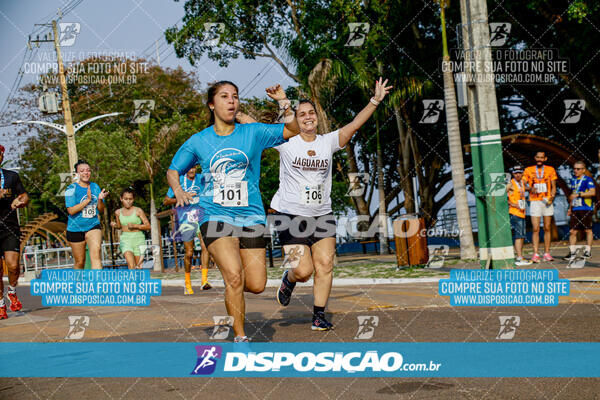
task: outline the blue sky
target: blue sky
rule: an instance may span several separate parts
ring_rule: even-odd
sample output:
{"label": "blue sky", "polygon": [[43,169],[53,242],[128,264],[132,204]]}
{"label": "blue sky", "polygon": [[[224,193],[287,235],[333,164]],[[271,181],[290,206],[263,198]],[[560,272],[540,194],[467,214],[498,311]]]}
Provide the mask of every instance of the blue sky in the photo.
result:
{"label": "blue sky", "polygon": [[[185,59],[178,59],[175,55],[172,47],[165,42],[163,32],[169,27],[177,25],[181,27],[185,1],[177,2],[170,0],[105,0],[101,1],[85,0],[24,0],[18,1],[0,0],[0,33],[2,37],[0,44],[0,107],[4,104],[16,78],[24,57],[28,35],[36,29],[35,23],[50,22],[56,15],[58,7],[63,9],[70,4],[79,3],[72,11],[63,17],[62,22],[80,22],[81,29],[74,45],[62,50],[66,53],[77,54],[98,51],[119,51],[155,59],[157,42],[161,66],[174,68],[180,66],[186,70],[195,71],[203,87],[206,82],[224,79],[235,81],[240,88],[242,97],[264,96],[264,88],[277,83],[287,86],[293,82],[283,74],[277,65],[269,59],[246,60],[241,58],[232,62],[226,69],[206,58],[193,66]],[[45,43],[40,46],[31,62],[41,62],[48,57],[54,57],[54,50],[51,43]],[[16,139],[10,135],[15,129],[9,126],[0,128],[0,143]],[[20,86],[36,80],[37,75],[33,73],[24,73]],[[5,115],[0,122],[1,127],[12,121],[10,115]],[[41,30],[42,34],[50,30]]]}

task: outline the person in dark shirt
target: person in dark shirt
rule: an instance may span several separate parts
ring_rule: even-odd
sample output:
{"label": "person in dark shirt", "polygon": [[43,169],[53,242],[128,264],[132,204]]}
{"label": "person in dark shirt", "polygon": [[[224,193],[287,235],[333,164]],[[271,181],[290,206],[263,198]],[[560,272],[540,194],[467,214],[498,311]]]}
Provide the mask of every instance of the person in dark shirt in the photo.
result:
{"label": "person in dark shirt", "polygon": [[[10,302],[10,310],[14,312],[18,311],[22,309],[22,305],[17,296],[16,290],[19,274],[20,231],[17,213],[17,208],[25,207],[28,203],[29,199],[18,174],[12,171],[0,168],[0,259],[4,258],[8,272],[9,284],[7,296]],[[0,319],[8,319],[7,310],[4,299],[3,269],[0,263],[0,308]],[[4,155],[5,148],[0,144],[0,165],[2,164]]]}

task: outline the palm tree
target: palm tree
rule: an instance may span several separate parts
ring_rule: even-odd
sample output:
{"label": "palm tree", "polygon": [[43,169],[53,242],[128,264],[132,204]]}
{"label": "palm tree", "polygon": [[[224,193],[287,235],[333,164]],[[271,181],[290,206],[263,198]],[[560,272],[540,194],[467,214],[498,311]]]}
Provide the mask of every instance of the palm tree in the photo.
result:
{"label": "palm tree", "polygon": [[152,128],[152,120],[150,120],[144,124],[139,124],[139,130],[135,131],[133,137],[135,143],[142,157],[143,163],[149,180],[150,200],[150,210],[151,238],[153,250],[154,262],[154,271],[163,271],[164,267],[160,256],[161,240],[159,228],[159,224],[153,186],[155,176],[160,167],[160,158],[165,152],[175,137],[179,129],[178,123],[162,126],[156,133]]}
{"label": "palm tree", "polygon": [[[444,87],[444,94],[446,109],[446,118],[448,134],[449,150],[452,177],[458,224],[460,233],[459,237],[460,239],[461,259],[476,259],[477,255],[473,239],[471,221],[467,198],[466,185],[458,116],[457,106],[452,72],[445,68],[443,73]],[[449,62],[450,60],[447,43],[445,15],[445,9],[449,4],[449,0],[436,0],[440,5],[440,13],[443,48],[443,62]]]}

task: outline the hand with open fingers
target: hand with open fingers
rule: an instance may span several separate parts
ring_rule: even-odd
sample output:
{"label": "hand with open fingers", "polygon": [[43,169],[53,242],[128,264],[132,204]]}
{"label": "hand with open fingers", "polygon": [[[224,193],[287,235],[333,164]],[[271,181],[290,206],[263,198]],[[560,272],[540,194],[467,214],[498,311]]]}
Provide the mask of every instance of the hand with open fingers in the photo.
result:
{"label": "hand with open fingers", "polygon": [[24,205],[24,202],[19,199],[20,198],[15,198],[11,204],[11,208],[14,210]]}
{"label": "hand with open fingers", "polygon": [[373,96],[376,101],[381,102],[393,87],[394,86],[386,86],[388,82],[388,78],[387,80],[386,78],[384,82],[382,77],[379,77],[379,80],[376,81],[375,92],[374,96]]}
{"label": "hand with open fingers", "polygon": [[195,196],[191,193],[185,192],[182,190],[180,190],[174,193],[177,201],[175,205],[177,207],[179,207],[187,205],[191,203],[192,203],[193,197]]}
{"label": "hand with open fingers", "polygon": [[104,189],[102,189],[102,190],[98,197],[100,201],[101,200],[102,200],[108,196],[109,192]]}
{"label": "hand with open fingers", "polygon": [[87,193],[85,198],[82,203],[86,204],[85,205],[89,204],[92,200],[91,185],[88,185]]}
{"label": "hand with open fingers", "polygon": [[266,88],[267,95],[271,98],[277,101],[286,99],[288,97],[287,96],[280,84],[279,84]]}

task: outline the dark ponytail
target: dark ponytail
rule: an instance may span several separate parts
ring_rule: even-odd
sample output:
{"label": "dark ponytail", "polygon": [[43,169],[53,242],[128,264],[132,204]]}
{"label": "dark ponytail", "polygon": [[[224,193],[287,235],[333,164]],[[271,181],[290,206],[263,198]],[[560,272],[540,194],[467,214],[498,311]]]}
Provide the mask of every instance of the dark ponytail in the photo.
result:
{"label": "dark ponytail", "polygon": [[122,190],[120,197],[121,199],[126,193],[130,193],[135,199],[136,195],[134,188],[130,186]]}
{"label": "dark ponytail", "polygon": [[215,122],[214,111],[210,109],[210,105],[212,102],[214,107],[214,98],[217,92],[220,87],[225,85],[229,85],[233,86],[239,95],[239,90],[237,86],[233,82],[229,81],[218,81],[210,86],[207,92],[207,100],[206,104],[209,109],[210,114],[210,125],[213,125]]}
{"label": "dark ponytail", "polygon": [[74,171],[77,172],[77,170],[78,166],[83,165],[88,165],[89,167],[89,162],[88,164],[85,160],[79,159],[74,165]]}

